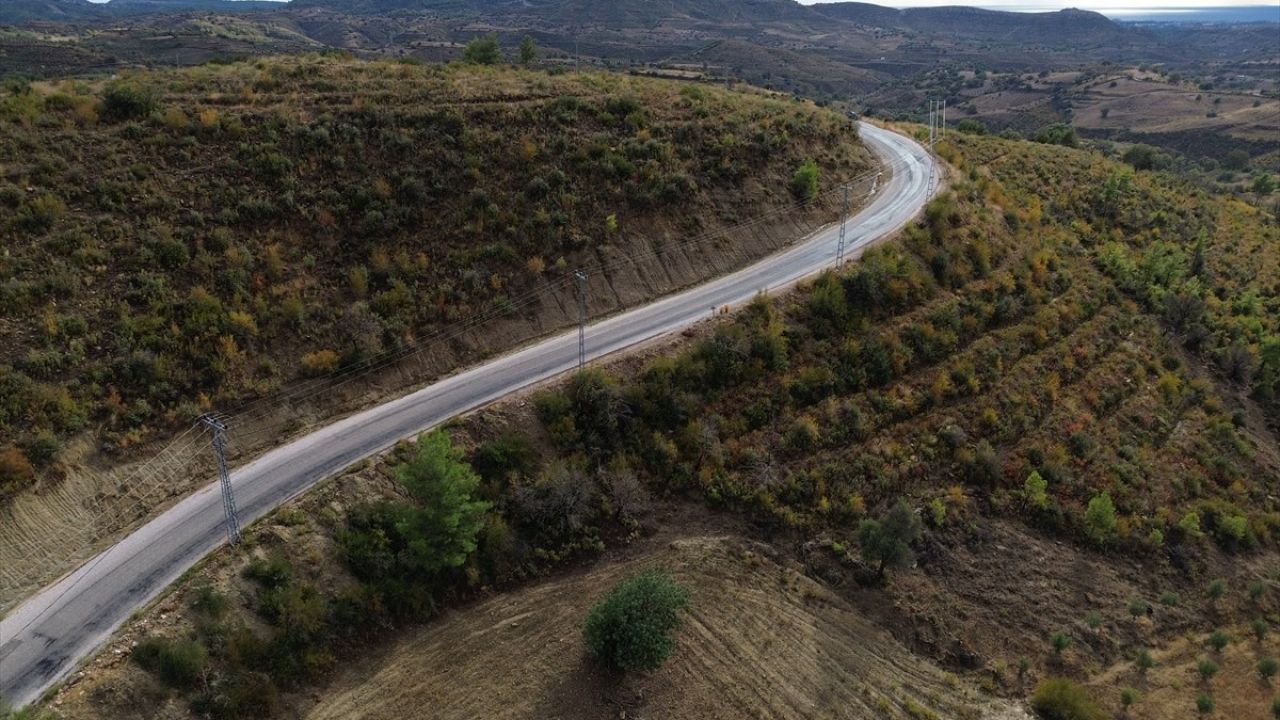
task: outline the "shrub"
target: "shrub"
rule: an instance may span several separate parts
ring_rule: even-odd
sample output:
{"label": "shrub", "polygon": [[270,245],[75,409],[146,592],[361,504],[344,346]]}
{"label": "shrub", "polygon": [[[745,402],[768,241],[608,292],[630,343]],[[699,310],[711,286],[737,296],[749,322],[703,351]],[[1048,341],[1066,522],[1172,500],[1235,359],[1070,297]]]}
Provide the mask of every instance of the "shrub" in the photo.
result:
{"label": "shrub", "polygon": [[1200,661],[1197,665],[1197,671],[1204,681],[1210,681],[1219,671],[1219,666],[1212,660],[1207,658]]}
{"label": "shrub", "polygon": [[1120,699],[1122,707],[1127,708],[1136,703],[1140,698],[1139,692],[1132,688],[1125,688],[1121,690]]}
{"label": "shrub", "polygon": [[513,476],[528,477],[537,471],[538,455],[528,437],[520,432],[508,432],[497,438],[481,445],[475,452],[471,461],[472,466],[481,477],[491,483],[501,484]]}
{"label": "shrub", "polygon": [[1069,648],[1072,643],[1072,638],[1067,634],[1063,632],[1057,632],[1052,635],[1050,639],[1050,643],[1053,650],[1056,655],[1061,655],[1065,650]]}
{"label": "shrub", "polygon": [[340,359],[338,353],[332,350],[325,349],[306,354],[302,358],[301,362],[305,375],[312,377],[318,377],[328,375],[336,370]]}
{"label": "shrub", "polygon": [[31,233],[41,233],[49,231],[59,219],[66,215],[67,208],[64,202],[57,196],[49,193],[43,193],[32,198],[21,206],[15,217],[15,221],[19,227]]}
{"label": "shrub", "polygon": [[877,570],[877,576],[882,578],[889,567],[902,567],[909,563],[912,557],[911,545],[918,540],[922,533],[921,521],[907,504],[900,500],[879,520],[870,519],[863,521],[859,528],[858,535],[864,561],[874,565]]}
{"label": "shrub", "polygon": [[0,450],[0,498],[11,496],[33,484],[35,480],[35,473],[34,468],[28,458],[19,448],[11,446]]}
{"label": "shrub", "polygon": [[1264,618],[1255,618],[1251,623],[1251,628],[1256,639],[1260,642],[1264,640],[1269,631],[1269,624]]}
{"label": "shrub", "polygon": [[145,118],[157,109],[158,99],[155,90],[132,81],[118,80],[108,84],[103,92],[102,117],[109,121],[125,121]]}
{"label": "shrub", "polygon": [[1047,481],[1036,471],[1032,471],[1025,480],[1024,485],[1024,497],[1028,504],[1038,510],[1042,510],[1048,507],[1047,486]]}
{"label": "shrub", "polygon": [[820,171],[817,164],[814,160],[810,159],[804,162],[796,171],[792,178],[791,189],[793,195],[797,200],[808,202],[817,197],[819,191]]}
{"label": "shrub", "polygon": [[592,608],[584,624],[584,637],[589,650],[610,668],[616,670],[655,670],[673,653],[675,641],[671,634],[681,623],[679,612],[688,607],[689,591],[661,571],[651,570],[619,582],[606,599]]}
{"label": "shrub", "polygon": [[1034,138],[1037,143],[1060,145],[1074,148],[1077,144],[1077,137],[1075,129],[1070,125],[1063,123],[1055,123],[1040,130]]}
{"label": "shrub", "polygon": [[1226,593],[1226,581],[1221,579],[1216,579],[1207,586],[1206,595],[1212,600],[1218,600]]}
{"label": "shrub", "polygon": [[525,66],[530,66],[537,60],[539,51],[532,37],[526,35],[521,42],[520,51],[520,63]]}
{"label": "shrub", "polygon": [[1260,677],[1268,681],[1272,679],[1280,668],[1280,661],[1273,657],[1266,657],[1257,662],[1256,669]]}
{"label": "shrub", "polygon": [[1046,720],[1105,720],[1106,715],[1089,696],[1084,688],[1065,678],[1046,678],[1037,685],[1031,701],[1032,706],[1040,716]]}
{"label": "shrub", "polygon": [[293,568],[287,557],[281,551],[277,551],[264,558],[260,557],[254,558],[246,568],[244,572],[244,577],[259,583],[266,588],[271,589],[281,587],[289,583],[293,576]]}
{"label": "shrub", "polygon": [[1104,492],[1092,498],[1089,502],[1086,510],[1084,522],[1086,535],[1097,544],[1104,544],[1114,536],[1117,522],[1114,505],[1108,493]]}
{"label": "shrub", "polygon": [[1231,639],[1227,633],[1220,629],[1216,629],[1209,635],[1209,643],[1215,652],[1219,652],[1229,644]]}
{"label": "shrub", "polygon": [[470,40],[465,47],[463,57],[464,62],[479,65],[498,65],[502,60],[500,49],[496,35],[487,35]]}
{"label": "shrub", "polygon": [[385,597],[392,610],[403,615],[417,615],[432,607],[431,590],[442,574],[463,565],[477,547],[477,537],[484,525],[489,503],[472,498],[480,483],[480,477],[466,464],[446,433],[436,429],[419,437],[416,456],[395,468],[395,477],[408,492],[414,502],[385,502],[358,507],[348,519],[348,527],[339,533],[339,544],[345,561],[357,577],[371,582]]}
{"label": "shrub", "polygon": [[1261,581],[1251,581],[1247,588],[1247,592],[1250,600],[1257,603],[1265,593],[1266,587]]}
{"label": "shrub", "polygon": [[1136,619],[1137,618],[1149,613],[1150,607],[1146,601],[1139,599],[1134,599],[1129,602],[1128,607],[1129,614]]}
{"label": "shrub", "polygon": [[961,133],[973,135],[986,135],[988,131],[985,125],[979,121],[970,118],[966,118],[959,121],[956,128]]}
{"label": "shrub", "polygon": [[154,637],[142,641],[133,651],[132,658],[141,666],[157,675],[165,684],[176,688],[191,687],[200,676],[204,669],[208,659],[208,652],[204,645],[197,641],[188,639],[170,640]]}
{"label": "shrub", "polygon": [[815,448],[820,439],[820,430],[815,420],[811,416],[805,415],[797,418],[783,436],[783,444],[788,452],[797,455],[810,451]]}
{"label": "shrub", "polygon": [[1135,665],[1139,670],[1144,672],[1154,667],[1155,663],[1154,659],[1150,652],[1145,649],[1140,649],[1135,658]]}

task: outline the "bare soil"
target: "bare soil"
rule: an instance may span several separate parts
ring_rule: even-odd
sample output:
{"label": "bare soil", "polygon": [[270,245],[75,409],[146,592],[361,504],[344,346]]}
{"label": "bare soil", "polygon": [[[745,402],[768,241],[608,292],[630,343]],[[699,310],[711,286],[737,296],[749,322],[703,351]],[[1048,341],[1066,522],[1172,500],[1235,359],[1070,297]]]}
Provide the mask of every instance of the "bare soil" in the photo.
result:
{"label": "bare soil", "polygon": [[[695,523],[663,523],[668,529],[624,552],[617,559],[478,603],[405,635],[392,646],[347,668],[304,717],[313,719],[409,717],[429,706],[436,718],[754,718],[1027,717],[1012,704],[986,698],[959,678],[916,656],[849,603],[804,573],[804,568],[771,547],[733,533],[707,533]],[[579,628],[588,608],[624,576],[648,566],[663,567],[692,589],[692,604],[673,660],[655,673],[618,677],[599,669],[585,649]]]}

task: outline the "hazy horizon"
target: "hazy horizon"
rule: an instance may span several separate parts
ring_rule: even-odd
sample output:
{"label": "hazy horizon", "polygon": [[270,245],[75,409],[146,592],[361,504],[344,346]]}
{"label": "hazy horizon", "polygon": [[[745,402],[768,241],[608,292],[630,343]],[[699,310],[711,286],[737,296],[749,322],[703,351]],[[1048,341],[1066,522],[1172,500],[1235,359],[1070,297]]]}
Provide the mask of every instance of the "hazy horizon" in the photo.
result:
{"label": "hazy horizon", "polygon": [[[1128,16],[1147,16],[1165,14],[1175,15],[1195,11],[1218,13],[1238,8],[1253,11],[1262,8],[1276,8],[1276,21],[1280,23],[1280,0],[1234,0],[1224,5],[1215,4],[1208,0],[985,0],[978,2],[964,2],[960,0],[856,0],[893,8],[964,6],[1013,12],[1046,12],[1072,8],[1093,11],[1115,18],[1124,18]],[[811,5],[844,0],[798,0],[802,4]],[[111,0],[88,0],[92,2],[102,4]],[[266,0],[283,3],[289,0]]]}

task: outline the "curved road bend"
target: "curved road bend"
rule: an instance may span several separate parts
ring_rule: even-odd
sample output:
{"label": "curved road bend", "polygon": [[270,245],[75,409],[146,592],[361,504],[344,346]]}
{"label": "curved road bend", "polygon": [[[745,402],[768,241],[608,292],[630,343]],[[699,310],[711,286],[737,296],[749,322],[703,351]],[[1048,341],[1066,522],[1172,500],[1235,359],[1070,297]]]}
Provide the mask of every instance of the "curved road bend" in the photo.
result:
{"label": "curved road bend", "polygon": [[[194,564],[225,541],[222,504],[216,482],[196,492],[13,610],[0,624],[0,694],[18,707],[28,704],[109,639],[111,633]],[[493,360],[409,394],[344,419],[269,452],[231,474],[241,515],[246,524],[350,465],[452,417],[574,368],[577,358],[577,333],[570,331]],[[744,269],[589,326],[587,356],[597,358],[693,324],[707,316],[708,308],[744,304],[760,291],[784,287],[833,264],[839,229],[832,227]],[[890,234],[912,219],[927,201],[929,157],[924,148],[901,135],[864,123],[861,136],[875,154],[895,170],[870,205],[853,217],[847,225],[847,247],[853,252]]]}

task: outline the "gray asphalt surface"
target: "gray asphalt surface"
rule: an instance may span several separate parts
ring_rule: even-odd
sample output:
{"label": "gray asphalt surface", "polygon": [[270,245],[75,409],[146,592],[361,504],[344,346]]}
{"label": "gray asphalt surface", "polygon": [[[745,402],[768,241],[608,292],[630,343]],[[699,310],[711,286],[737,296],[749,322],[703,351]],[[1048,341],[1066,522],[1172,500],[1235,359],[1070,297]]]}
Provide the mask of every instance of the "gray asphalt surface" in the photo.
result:
{"label": "gray asphalt surface", "polygon": [[[16,608],[0,622],[0,695],[19,707],[31,702],[109,639],[112,632],[207,554],[225,542],[221,499],[216,482],[198,491]],[[339,421],[269,452],[231,474],[243,523],[252,522],[324,478],[457,415],[574,368],[577,360],[577,330],[555,336]],[[739,271],[588,326],[587,357],[597,358],[703,321],[712,307],[741,306],[762,290],[781,289],[834,263],[839,229],[832,227]],[[862,139],[889,169],[873,202],[849,221],[847,231],[849,254],[883,238],[913,218],[923,208],[928,196],[928,152],[904,136],[863,123]]]}

